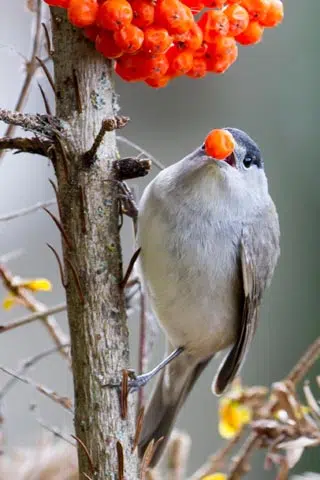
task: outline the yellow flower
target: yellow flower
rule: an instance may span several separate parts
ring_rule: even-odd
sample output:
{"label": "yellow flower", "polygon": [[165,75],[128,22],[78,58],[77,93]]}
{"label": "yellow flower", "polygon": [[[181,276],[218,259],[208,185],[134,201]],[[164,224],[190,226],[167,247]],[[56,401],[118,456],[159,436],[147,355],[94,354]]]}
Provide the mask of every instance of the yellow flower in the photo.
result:
{"label": "yellow flower", "polygon": [[10,310],[14,305],[18,303],[18,298],[10,294],[3,300],[3,301],[2,305],[4,310]]}
{"label": "yellow flower", "polygon": [[236,400],[227,397],[221,398],[219,409],[219,432],[222,437],[226,439],[231,439],[240,432],[243,426],[251,421],[252,416],[251,409],[246,406],[242,405]]}
{"label": "yellow flower", "polygon": [[44,278],[40,278],[36,279],[21,279],[18,285],[17,286],[28,289],[34,292],[37,291],[51,291],[52,289],[52,285],[50,281]]}
{"label": "yellow flower", "polygon": [[201,480],[227,480],[227,476],[225,474],[221,473],[216,473],[214,474],[208,475],[204,477],[201,478]]}
{"label": "yellow flower", "polygon": [[[13,287],[19,287],[27,289],[33,292],[40,291],[52,291],[52,285],[50,281],[44,278],[28,279],[22,279],[19,277],[14,277],[12,284]],[[2,307],[6,310],[10,310],[14,306],[18,304],[24,304],[23,299],[19,299],[19,295],[14,295],[13,293],[9,293],[5,298],[2,303]]]}

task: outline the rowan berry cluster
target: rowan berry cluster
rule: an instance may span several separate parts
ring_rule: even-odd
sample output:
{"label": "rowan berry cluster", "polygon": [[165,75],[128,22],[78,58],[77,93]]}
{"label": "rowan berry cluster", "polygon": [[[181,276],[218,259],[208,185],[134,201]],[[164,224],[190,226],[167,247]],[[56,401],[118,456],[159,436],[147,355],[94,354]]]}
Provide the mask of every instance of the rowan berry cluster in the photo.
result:
{"label": "rowan berry cluster", "polygon": [[127,81],[142,81],[155,88],[166,86],[171,79],[184,75],[194,78],[204,77],[208,73],[222,74],[236,61],[238,54],[238,45],[253,45],[261,40],[265,27],[276,27],[283,20],[283,5],[281,0],[44,0],[47,4],[68,9],[68,20],[75,26],[83,29],[86,36],[95,43],[95,48],[107,58],[115,60],[115,70],[120,77]]}

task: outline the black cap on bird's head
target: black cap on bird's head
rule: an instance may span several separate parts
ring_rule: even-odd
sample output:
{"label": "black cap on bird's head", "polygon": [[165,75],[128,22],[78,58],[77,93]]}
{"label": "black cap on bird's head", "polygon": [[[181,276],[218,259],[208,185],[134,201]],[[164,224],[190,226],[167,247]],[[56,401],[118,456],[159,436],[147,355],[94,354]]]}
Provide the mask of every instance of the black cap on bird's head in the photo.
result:
{"label": "black cap on bird's head", "polygon": [[224,160],[232,166],[237,167],[241,164],[246,168],[249,168],[254,165],[259,168],[264,169],[264,164],[259,146],[255,143],[253,139],[246,133],[238,129],[229,127],[223,129],[231,133],[236,143],[235,150]]}

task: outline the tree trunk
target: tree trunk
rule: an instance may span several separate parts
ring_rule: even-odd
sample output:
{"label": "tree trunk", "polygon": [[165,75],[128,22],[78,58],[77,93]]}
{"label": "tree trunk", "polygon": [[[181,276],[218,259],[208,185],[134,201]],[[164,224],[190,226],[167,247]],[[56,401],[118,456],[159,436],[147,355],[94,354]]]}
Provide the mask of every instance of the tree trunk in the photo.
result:
{"label": "tree trunk", "polygon": [[56,98],[56,116],[62,120],[64,129],[60,142],[56,162],[60,215],[63,228],[63,251],[67,280],[67,298],[75,392],[75,433],[87,448],[92,458],[95,473],[93,473],[87,455],[82,447],[78,447],[80,479],[82,471],[95,480],[118,479],[117,441],[121,442],[123,449],[126,480],[137,480],[137,457],[131,454],[132,439],[134,432],[134,412],[132,401],[129,401],[128,420],[121,420],[118,389],[102,385],[122,379],[122,369],[128,368],[129,356],[128,332],[123,294],[119,286],[122,276],[122,265],[118,223],[118,184],[112,180],[113,176],[112,163],[117,157],[115,131],[107,132],[95,158],[90,162],[83,160],[84,153],[90,149],[104,120],[116,114],[117,104],[112,77],[112,65],[94,50],[93,45],[85,39],[81,31],[73,28],[67,20],[65,10],[51,7],[53,37]]}

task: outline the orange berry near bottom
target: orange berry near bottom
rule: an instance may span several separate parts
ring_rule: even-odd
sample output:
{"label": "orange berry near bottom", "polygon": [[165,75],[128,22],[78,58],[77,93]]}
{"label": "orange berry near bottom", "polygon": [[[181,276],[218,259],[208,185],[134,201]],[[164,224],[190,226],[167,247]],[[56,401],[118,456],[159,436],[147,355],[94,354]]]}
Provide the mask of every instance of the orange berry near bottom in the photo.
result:
{"label": "orange berry near bottom", "polygon": [[161,76],[163,77],[155,78],[147,78],[145,81],[146,84],[153,88],[161,88],[166,87],[171,79],[171,77],[169,76]]}
{"label": "orange berry near bottom", "polygon": [[224,59],[228,58],[230,60],[235,61],[238,55],[238,48],[235,39],[232,37],[217,37],[215,41],[209,46],[209,50],[214,57],[218,59]]}
{"label": "orange berry near bottom", "polygon": [[198,26],[200,27],[203,32],[203,36],[204,40],[208,43],[213,42],[218,35],[227,35],[229,28],[229,22],[227,17],[222,11],[216,10],[211,10],[205,12],[202,16],[198,22]]}
{"label": "orange berry near bottom", "polygon": [[144,39],[144,35],[143,31],[139,28],[131,24],[122,27],[119,31],[114,32],[113,36],[116,44],[126,53],[136,53],[141,47],[143,43]]}
{"label": "orange berry near bottom", "polygon": [[242,5],[234,4],[229,6],[224,10],[224,14],[227,16],[229,23],[229,28],[228,35],[234,36],[238,35],[244,31],[248,27],[249,21],[249,15],[246,9],[241,6]]}
{"label": "orange berry near bottom", "polygon": [[196,50],[200,48],[203,42],[203,33],[200,27],[195,23],[194,23],[190,30],[182,34],[178,34],[174,35],[174,40],[177,46],[181,49],[187,49]]}
{"label": "orange berry near bottom", "polygon": [[144,39],[143,43],[142,48],[145,52],[153,54],[162,53],[166,52],[166,51],[170,46],[172,42],[172,38],[169,34],[167,29],[162,27],[152,26],[144,29]]}
{"label": "orange berry near bottom", "polygon": [[194,58],[200,58],[204,57],[208,50],[208,44],[205,42],[203,42],[201,46],[193,53]]}
{"label": "orange berry near bottom", "polygon": [[116,31],[121,29],[122,27],[131,23],[133,16],[132,9],[130,3],[126,0],[105,0],[99,7],[96,21],[98,26],[108,30]]}
{"label": "orange berry near bottom", "polygon": [[186,50],[180,51],[175,45],[169,49],[167,53],[167,57],[169,62],[169,68],[168,73],[173,76],[180,76],[185,74],[192,68],[193,62],[193,55],[191,51]]}
{"label": "orange berry near bottom", "polygon": [[235,37],[236,41],[242,45],[246,46],[248,45],[252,45],[256,44],[260,42],[262,38],[264,30],[264,28],[259,22],[255,21],[251,21],[245,31],[239,35]]}
{"label": "orange berry near bottom", "polygon": [[283,4],[281,0],[271,0],[271,4],[266,14],[263,18],[260,19],[260,24],[265,27],[275,27],[281,23],[283,19],[284,15],[284,11]]}
{"label": "orange berry near bottom", "polygon": [[51,6],[54,6],[64,8],[68,8],[70,3],[70,0],[45,0],[45,3]]}
{"label": "orange berry near bottom", "polygon": [[166,75],[168,71],[169,67],[169,62],[166,55],[164,54],[150,55],[142,53],[142,56],[144,64],[144,71],[147,78],[157,79],[162,77]]}
{"label": "orange berry near bottom", "polygon": [[205,152],[208,156],[212,157],[217,160],[223,160],[229,156],[233,152],[235,148],[235,141],[232,135],[229,131],[222,129],[214,129],[208,134],[205,140]]}
{"label": "orange berry near bottom", "polygon": [[146,0],[132,0],[131,4],[133,15],[132,23],[140,28],[144,28],[150,26],[154,21],[155,12],[155,8],[150,1]]}
{"label": "orange berry near bottom", "polygon": [[192,68],[187,72],[187,76],[191,77],[192,78],[202,78],[206,75],[207,71],[207,63],[205,59],[203,58],[194,58]]}
{"label": "orange berry near bottom", "polygon": [[80,28],[85,27],[91,25],[95,22],[98,11],[98,5],[97,0],[70,0],[68,11],[68,18],[71,24],[75,26]]}
{"label": "orange berry near bottom", "polygon": [[110,59],[115,58],[119,58],[123,53],[122,49],[117,45],[113,37],[113,32],[109,31],[104,31],[100,30],[97,36],[96,35],[95,46],[96,50],[101,53],[105,57]]}
{"label": "orange berry near bottom", "polygon": [[141,81],[145,80],[147,76],[144,69],[144,64],[142,59],[139,53],[135,55],[125,54],[120,58],[116,61],[115,70],[116,72],[122,79],[130,82]]}

